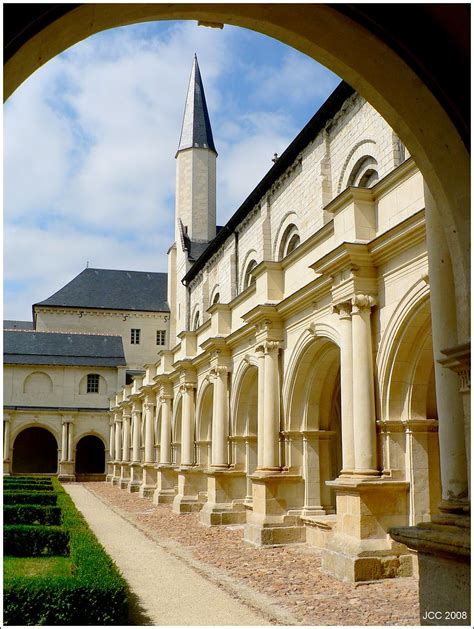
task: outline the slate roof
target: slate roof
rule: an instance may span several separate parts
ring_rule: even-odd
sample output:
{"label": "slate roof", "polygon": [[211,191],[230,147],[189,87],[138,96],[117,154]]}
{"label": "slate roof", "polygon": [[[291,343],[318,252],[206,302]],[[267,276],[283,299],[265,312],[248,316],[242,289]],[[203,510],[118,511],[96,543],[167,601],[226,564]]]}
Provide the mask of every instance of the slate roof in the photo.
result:
{"label": "slate roof", "polygon": [[76,366],[117,367],[126,365],[122,341],[122,337],[118,336],[91,334],[79,334],[59,332],[43,332],[20,330],[4,331],[4,364],[68,365]]}
{"label": "slate roof", "polygon": [[214,143],[202,80],[196,55],[194,59],[188,88],[178,152],[185,149],[192,148],[207,148],[217,153]]}
{"label": "slate roof", "polygon": [[32,330],[33,328],[33,323],[30,321],[7,320],[4,320],[3,325],[4,330]]}
{"label": "slate roof", "polygon": [[67,307],[94,309],[170,312],[167,302],[167,274],[146,272],[96,269],[88,267],[61,289],[45,300],[34,305],[33,309],[37,306]]}

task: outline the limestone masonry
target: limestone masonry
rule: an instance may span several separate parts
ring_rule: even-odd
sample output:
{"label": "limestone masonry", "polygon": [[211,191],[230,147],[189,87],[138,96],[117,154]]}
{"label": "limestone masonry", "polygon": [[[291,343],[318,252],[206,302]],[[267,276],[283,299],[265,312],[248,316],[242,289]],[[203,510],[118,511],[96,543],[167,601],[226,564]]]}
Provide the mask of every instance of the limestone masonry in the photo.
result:
{"label": "limestone masonry", "polygon": [[[194,58],[176,161],[175,243],[170,243],[167,274],[87,269],[49,299],[33,306],[33,322],[6,322],[5,369],[4,473],[53,472],[66,481],[103,475],[113,486],[171,506],[176,513],[198,512],[204,525],[243,524],[246,542],[260,547],[305,542],[322,550],[322,570],[343,580],[360,581],[417,574],[417,553],[390,535],[389,529],[431,525],[440,513],[462,513],[468,505],[468,443],[463,426],[464,409],[457,370],[463,359],[433,353],[433,337],[443,333],[431,324],[430,298],[442,294],[447,325],[455,287],[445,275],[442,288],[431,286],[424,207],[432,203],[419,170],[396,134],[370,105],[348,85],[342,82],[223,227],[216,227],[216,171],[218,159],[198,63]],[[435,246],[440,246],[438,225],[427,225]],[[452,430],[437,433],[448,416]]]}

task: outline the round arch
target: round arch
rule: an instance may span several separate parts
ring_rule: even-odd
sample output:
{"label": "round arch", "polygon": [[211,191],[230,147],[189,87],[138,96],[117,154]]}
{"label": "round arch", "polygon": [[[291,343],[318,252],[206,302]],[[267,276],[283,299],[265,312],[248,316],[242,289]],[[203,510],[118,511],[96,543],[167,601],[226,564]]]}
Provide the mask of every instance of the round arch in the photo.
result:
{"label": "round arch", "polygon": [[[459,128],[467,141],[469,116],[463,105],[464,96],[449,77],[438,80],[435,65],[430,65],[430,56],[414,41],[404,42],[393,21],[408,19],[408,15],[371,13],[371,9],[320,4],[298,5],[273,5],[270,12],[265,4],[141,4],[114,5],[113,10],[106,4],[84,4],[32,22],[41,26],[32,29],[30,37],[23,35],[26,41],[9,56],[4,73],[4,93],[6,98],[36,69],[67,48],[93,34],[114,27],[154,20],[196,20],[205,25],[230,24],[250,29],[277,39],[322,63],[350,84],[381,114],[407,147],[421,171],[436,202],[450,251],[456,283],[456,295],[458,315],[458,342],[469,341],[470,235],[469,201],[470,197],[470,157]],[[453,32],[447,26],[444,32],[455,60],[468,58],[468,44],[455,46]],[[433,31],[444,28],[448,17],[432,13]],[[415,19],[428,28],[422,9],[417,10]],[[457,17],[461,25],[470,21],[467,13]]]}
{"label": "round arch", "polygon": [[33,426],[22,429],[16,436],[13,442],[12,469],[13,474],[26,473],[33,473],[56,474],[58,465],[58,444],[54,435],[46,428],[38,426]]}
{"label": "round arch", "polygon": [[105,474],[105,444],[102,438],[94,434],[88,434],[80,437],[76,444],[75,455],[75,473],[82,475]]}

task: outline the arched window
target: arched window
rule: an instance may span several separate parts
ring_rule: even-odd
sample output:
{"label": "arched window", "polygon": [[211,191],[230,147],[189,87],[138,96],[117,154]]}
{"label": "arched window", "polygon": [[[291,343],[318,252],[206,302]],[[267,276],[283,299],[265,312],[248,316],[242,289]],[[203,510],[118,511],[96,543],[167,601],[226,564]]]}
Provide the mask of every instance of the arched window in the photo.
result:
{"label": "arched window", "polygon": [[252,271],[257,265],[256,259],[252,259],[247,265],[244,275],[242,287],[244,291],[249,286],[256,281],[256,279],[254,275],[252,275]]}
{"label": "arched window", "polygon": [[96,373],[89,373],[80,380],[79,387],[79,394],[83,395],[86,394],[101,394],[103,395],[107,393],[107,384],[104,378],[100,375]]}
{"label": "arched window", "polygon": [[219,292],[216,292],[214,296],[212,301],[212,305],[216,304],[220,302],[220,296]]}
{"label": "arched window", "polygon": [[197,311],[194,316],[192,330],[197,330],[200,326],[200,315],[199,311]]}
{"label": "arched window", "polygon": [[377,162],[372,156],[364,156],[357,161],[352,170],[348,180],[348,186],[368,188],[372,187],[378,181]]}
{"label": "arched window", "polygon": [[282,260],[284,258],[295,249],[300,243],[300,237],[296,225],[290,223],[285,230],[282,237],[278,253],[278,260]]}

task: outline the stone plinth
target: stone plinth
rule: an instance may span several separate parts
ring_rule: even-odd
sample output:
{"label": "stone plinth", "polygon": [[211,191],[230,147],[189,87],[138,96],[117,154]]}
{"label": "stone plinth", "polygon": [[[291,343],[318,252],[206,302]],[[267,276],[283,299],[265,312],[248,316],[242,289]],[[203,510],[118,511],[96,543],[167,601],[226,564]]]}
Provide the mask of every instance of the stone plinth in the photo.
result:
{"label": "stone plinth", "polygon": [[252,483],[252,508],[247,515],[247,521],[244,531],[244,541],[257,546],[274,546],[305,541],[305,529],[298,515],[290,515],[288,511],[301,509],[304,502],[304,482],[301,476],[280,472],[270,472],[258,471],[251,477]]}
{"label": "stone plinth", "polygon": [[466,516],[452,515],[438,515],[429,523],[421,523],[414,527],[393,528],[389,530],[391,537],[418,552],[419,574],[420,624],[433,626],[448,625],[470,625],[471,610],[470,565],[470,518]]}
{"label": "stone plinth", "polygon": [[153,494],[153,504],[170,504],[172,503],[177,492],[177,473],[176,468],[171,465],[163,464],[156,465],[157,477],[156,489]]}
{"label": "stone plinth", "polygon": [[146,463],[141,465],[142,471],[142,481],[139,489],[139,493],[140,497],[153,497],[156,488],[157,478],[157,471],[155,467],[154,463]]}
{"label": "stone plinth", "polygon": [[120,464],[120,477],[118,485],[119,485],[120,489],[125,489],[127,488],[130,481],[130,466],[128,462]]}
{"label": "stone plinth", "polygon": [[62,482],[74,482],[76,479],[74,469],[74,463],[71,461],[64,461],[59,463],[59,468],[58,479]]}
{"label": "stone plinth", "polygon": [[202,468],[188,467],[180,467],[178,470],[178,490],[176,495],[173,500],[172,507],[174,513],[187,513],[195,511],[200,511],[207,499],[207,479]]}
{"label": "stone plinth", "polygon": [[208,500],[204,505],[200,513],[200,519],[202,523],[209,526],[216,525],[241,524],[246,522],[246,513],[244,504],[246,493],[246,476],[245,472],[226,469],[211,469],[204,471],[207,478],[207,486]]}
{"label": "stone plinth", "polygon": [[390,481],[367,478],[340,478],[326,483],[336,491],[336,522],[332,529],[331,535],[326,536],[322,554],[322,570],[342,580],[354,582],[413,575],[413,557],[404,545],[394,542],[386,533],[391,526],[402,525],[408,523],[408,483],[403,481]]}
{"label": "stone plinth", "polygon": [[142,472],[140,463],[130,463],[130,478],[129,482],[127,486],[127,490],[132,493],[139,491],[142,481]]}

